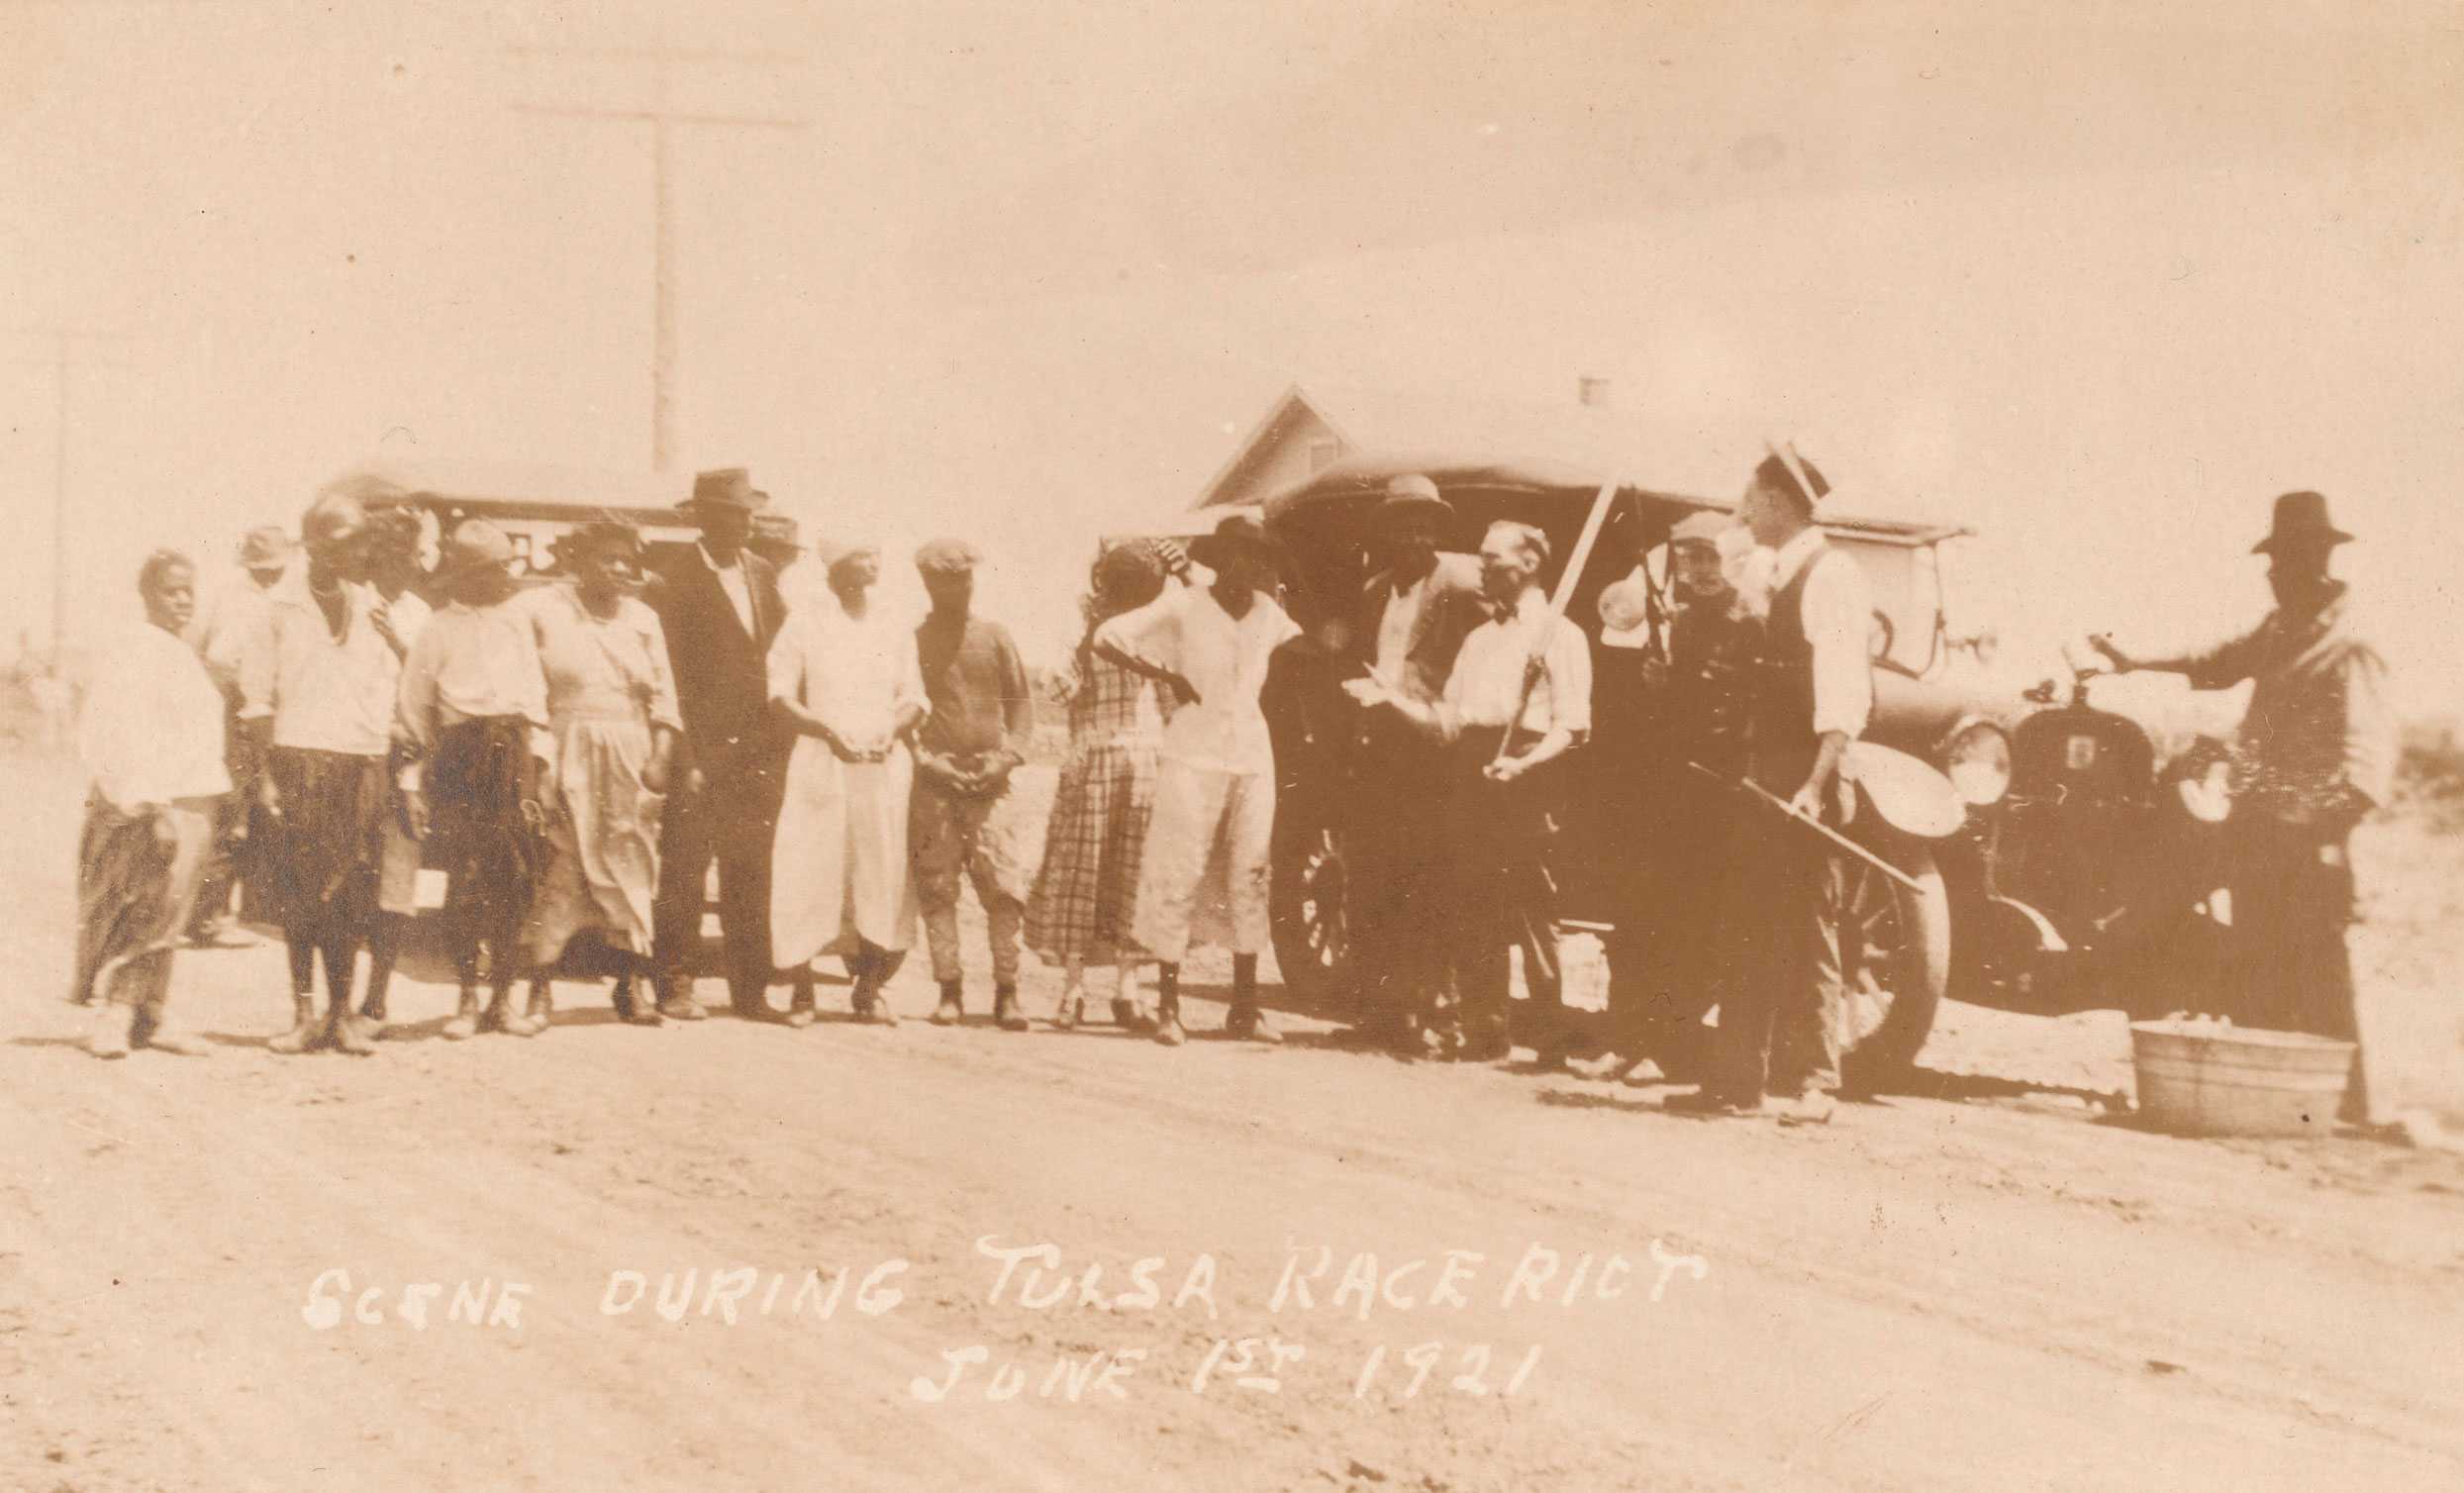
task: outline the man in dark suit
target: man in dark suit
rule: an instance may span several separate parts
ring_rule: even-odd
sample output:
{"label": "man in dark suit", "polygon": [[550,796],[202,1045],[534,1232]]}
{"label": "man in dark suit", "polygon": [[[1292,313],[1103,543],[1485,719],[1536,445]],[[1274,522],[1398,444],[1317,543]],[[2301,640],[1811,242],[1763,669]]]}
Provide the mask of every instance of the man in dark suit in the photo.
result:
{"label": "man in dark suit", "polygon": [[[1356,897],[1350,913],[1363,1042],[1417,1051],[1450,986],[1445,799],[1451,781],[1445,752],[1388,713],[1366,713],[1357,742],[1366,769],[1357,775],[1360,811],[1348,840]],[[1427,705],[1440,698],[1465,636],[1487,619],[1478,562],[1469,555],[1439,552],[1437,544],[1455,516],[1429,478],[1414,473],[1391,480],[1376,521],[1384,567],[1367,582],[1355,613],[1350,649],[1354,666],[1410,698]]]}
{"label": "man in dark suit", "polygon": [[663,817],[652,931],[661,1014],[673,1020],[699,1020],[705,1014],[692,992],[689,964],[699,943],[707,871],[715,856],[719,866],[721,923],[731,1002],[739,1016],[766,1020],[770,970],[767,919],[771,850],[786,745],[767,710],[766,655],[786,613],[773,566],[745,547],[754,513],[764,501],[742,468],[701,472],[683,510],[702,531],[702,541],[665,568],[648,596],[661,621],[673,667],[684,730],[676,782]]}

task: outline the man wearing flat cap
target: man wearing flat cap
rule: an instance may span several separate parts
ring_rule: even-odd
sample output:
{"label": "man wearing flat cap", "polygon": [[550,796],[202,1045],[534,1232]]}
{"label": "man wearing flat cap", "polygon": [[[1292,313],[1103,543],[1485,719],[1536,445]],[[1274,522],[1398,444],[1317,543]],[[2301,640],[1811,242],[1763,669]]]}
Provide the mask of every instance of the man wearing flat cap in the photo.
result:
{"label": "man wearing flat cap", "polygon": [[[186,937],[192,948],[251,947],[255,941],[235,925],[232,906],[234,889],[251,874],[247,858],[254,780],[262,765],[252,748],[250,735],[240,727],[239,659],[245,641],[263,624],[273,586],[281,579],[296,547],[286,530],[269,524],[247,532],[236,554],[246,582],[220,588],[211,606],[202,610],[185,635],[227,699],[227,766],[235,786],[218,811],[214,835]],[[251,889],[243,892],[244,905],[258,900]]]}
{"label": "man wearing flat cap", "polygon": [[982,557],[969,543],[945,537],[920,548],[915,561],[931,599],[931,611],[915,631],[916,652],[930,709],[915,737],[915,779],[910,799],[909,850],[939,1001],[931,1021],[951,1026],[963,1016],[963,981],[957,916],[962,881],[972,884],[987,918],[997,1022],[1004,1030],[1025,1031],[1030,1023],[1018,1001],[1021,933],[1034,867],[1026,863],[1023,837],[1027,829],[1009,793],[1011,773],[1024,761],[1032,728],[1032,695],[1025,666],[1006,628],[971,614],[974,573]]}
{"label": "man wearing flat cap", "polygon": [[[1864,732],[1872,707],[1869,583],[1852,555],[1828,546],[1816,514],[1830,485],[1818,468],[1783,445],[1756,466],[1736,512],[1756,544],[1774,552],[1771,601],[1750,664],[1745,709],[1747,777],[1799,817],[1832,825],[1845,823],[1850,785],[1839,776],[1847,746]],[[1719,1057],[1698,1093],[1669,1100],[1669,1108],[1711,1115],[1760,1113],[1768,1096],[1783,1101],[1782,1124],[1827,1124],[1840,1083],[1845,1010],[1839,912],[1844,899],[1845,869],[1824,839],[1767,817],[1736,845],[1725,902],[1728,981],[1723,986]]]}
{"label": "man wearing flat cap", "polygon": [[[1455,778],[1445,749],[1389,712],[1364,711],[1354,747],[1365,754],[1357,816],[1348,843],[1360,896],[1350,905],[1363,1040],[1375,1045],[1413,1050],[1421,1045],[1450,985],[1448,791]],[[1454,512],[1425,474],[1392,478],[1377,512],[1374,534],[1382,564],[1362,592],[1352,636],[1354,664],[1378,680],[1426,706],[1441,698],[1465,637],[1487,620],[1477,557],[1438,550],[1440,539],[1454,523]]]}
{"label": "man wearing flat cap", "polygon": [[721,930],[731,1001],[739,1016],[765,1019],[771,968],[767,922],[771,845],[788,743],[769,712],[766,659],[787,611],[771,564],[745,547],[762,497],[742,467],[700,472],[683,510],[701,531],[701,541],[664,569],[649,597],[660,619],[674,672],[684,736],[671,793],[661,819],[659,886],[652,914],[661,1016],[696,1021],[705,1014],[692,992],[690,964],[700,943],[706,880],[714,858],[719,865]]}
{"label": "man wearing flat cap", "polygon": [[[2387,664],[2356,622],[2345,584],[2330,574],[2333,551],[2354,537],[2333,526],[2322,494],[2303,490],[2276,498],[2271,529],[2252,548],[2268,557],[2268,581],[2276,603],[2255,628],[2213,648],[2176,657],[2142,659],[2101,636],[2092,641],[2119,668],[2181,672],[2196,689],[2223,689],[2249,679],[2254,685],[2238,737],[2230,888],[2235,944],[2232,1019],[2247,1026],[2359,1042],[2355,995],[2345,936],[2355,905],[2348,840],[2360,820],[2389,797],[2397,751],[2397,732],[2386,694]],[[2340,1118],[2361,1125],[2372,1118],[2358,1047]]]}

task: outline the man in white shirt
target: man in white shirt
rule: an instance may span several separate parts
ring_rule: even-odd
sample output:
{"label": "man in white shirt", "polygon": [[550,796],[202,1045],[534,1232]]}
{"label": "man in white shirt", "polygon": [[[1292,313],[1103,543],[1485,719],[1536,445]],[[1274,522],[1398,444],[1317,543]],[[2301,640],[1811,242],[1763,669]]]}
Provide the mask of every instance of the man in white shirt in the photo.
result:
{"label": "man in white shirt", "polygon": [[1272,653],[1300,631],[1272,597],[1277,553],[1257,519],[1235,514],[1190,546],[1190,556],[1216,573],[1212,587],[1170,589],[1150,604],[1108,620],[1094,634],[1096,652],[1121,666],[1162,682],[1180,704],[1165,729],[1132,936],[1159,959],[1157,1041],[1171,1046],[1186,1041],[1179,1015],[1179,966],[1187,954],[1195,899],[1219,838],[1229,845],[1234,990],[1225,1029],[1232,1036],[1270,1043],[1281,1040],[1257,1004],[1256,961],[1269,937],[1269,881],[1275,795],[1273,747],[1258,700]]}
{"label": "man in white shirt", "polygon": [[288,946],[294,1007],[294,1026],[268,1044],[278,1053],[301,1053],[321,1041],[311,988],[316,962],[324,960],[329,1004],[321,1036],[344,1051],[363,1056],[376,1048],[350,1021],[356,954],[373,925],[383,819],[392,805],[386,771],[399,662],[371,619],[378,600],[365,582],[369,567],[367,515],[357,500],[336,494],[319,500],[302,518],[305,564],[295,565],[272,590],[263,624],[240,652],[241,716],[265,764],[256,786],[258,812],[276,846],[268,863]]}
{"label": "man in white shirt", "polygon": [[104,657],[89,683],[77,741],[89,781],[89,800],[79,854],[77,969],[72,1001],[101,1004],[87,1046],[99,1057],[122,1057],[135,1045],[193,1056],[205,1048],[161,1026],[173,955],[198,886],[219,807],[231,787],[225,763],[226,699],[181,636],[194,610],[195,569],[185,556],[167,549],[148,556],[139,576],[148,624]]}
{"label": "man in white shirt", "polygon": [[[1872,705],[1869,585],[1852,556],[1828,547],[1815,516],[1829,484],[1811,463],[1782,448],[1757,466],[1737,510],[1758,545],[1774,552],[1770,599],[1747,708],[1748,777],[1804,819],[1837,825],[1847,821],[1854,788],[1839,773],[1846,746],[1865,730]],[[1823,839],[1798,827],[1768,821],[1736,848],[1738,880],[1727,906],[1736,978],[1725,990],[1720,1035],[1726,1058],[1698,1094],[1670,1102],[1676,1108],[1711,1114],[1757,1113],[1767,1093],[1783,1101],[1782,1123],[1825,1124],[1833,1112],[1840,1073],[1844,1013],[1839,919],[1846,881],[1841,859]]]}
{"label": "man in white shirt", "polygon": [[1465,638],[1441,697],[1433,703],[1413,699],[1372,679],[1345,686],[1362,705],[1382,705],[1453,750],[1457,765],[1455,883],[1450,905],[1459,1010],[1446,1044],[1465,1061],[1494,1061],[1511,1053],[1507,1022],[1512,949],[1521,949],[1532,1008],[1546,1025],[1534,1044],[1543,1066],[1563,1062],[1567,1034],[1558,1010],[1561,997],[1550,856],[1562,788],[1557,763],[1590,734],[1592,669],[1588,640],[1572,622],[1553,613],[1537,578],[1550,557],[1547,538],[1531,526],[1503,520],[1491,526],[1481,547],[1483,586],[1493,617]]}

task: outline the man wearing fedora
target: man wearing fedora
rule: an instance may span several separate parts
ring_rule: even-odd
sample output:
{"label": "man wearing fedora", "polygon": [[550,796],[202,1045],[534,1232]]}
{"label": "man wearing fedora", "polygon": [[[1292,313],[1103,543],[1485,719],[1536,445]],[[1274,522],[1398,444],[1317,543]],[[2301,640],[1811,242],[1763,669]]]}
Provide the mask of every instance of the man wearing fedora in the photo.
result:
{"label": "man wearing fedora", "polygon": [[[2138,658],[2101,635],[2091,641],[2119,668],[2177,672],[2199,689],[2223,689],[2248,679],[2254,686],[2239,733],[2233,835],[2237,845],[2228,878],[2236,945],[2233,1019],[2246,1025],[2359,1042],[2355,995],[2345,936],[2355,905],[2348,838],[2371,809],[2388,801],[2398,738],[2386,695],[2387,663],[2356,624],[2345,583],[2331,577],[2332,551],[2354,537],[2333,526],[2322,494],[2300,490],[2276,498],[2271,529],[2251,552],[2268,556],[2268,581],[2277,604],[2254,629],[2206,651],[2168,658]],[[2340,1119],[2362,1125],[2371,1119],[2358,1047]]]}
{"label": "man wearing fedora", "polygon": [[1301,632],[1274,599],[1278,552],[1256,518],[1234,514],[1189,546],[1190,557],[1215,572],[1211,587],[1173,587],[1148,604],[1105,621],[1094,633],[1095,652],[1122,667],[1159,681],[1178,703],[1161,737],[1154,808],[1141,869],[1132,937],[1159,959],[1157,1041],[1175,1046],[1187,1039],[1179,1014],[1179,972],[1191,941],[1192,918],[1214,846],[1227,844],[1234,985],[1225,1031],[1234,1038],[1272,1043],[1281,1040],[1257,1004],[1256,963],[1269,936],[1269,886],[1275,796],[1273,745],[1258,701],[1274,652]]}
{"label": "man wearing fedora", "polygon": [[[1444,748],[1389,712],[1366,711],[1354,743],[1365,768],[1353,778],[1361,793],[1348,842],[1360,896],[1351,906],[1362,1040],[1377,1046],[1418,1049],[1449,992],[1451,963],[1448,793],[1454,777]],[[1440,700],[1465,637],[1487,620],[1479,561],[1468,554],[1439,552],[1438,544],[1455,515],[1428,476],[1408,473],[1390,480],[1374,523],[1383,565],[1363,589],[1352,634],[1352,661],[1357,669],[1426,706]]]}
{"label": "man wearing fedora", "polygon": [[765,1019],[771,968],[767,922],[771,847],[787,743],[769,712],[766,658],[786,612],[773,566],[745,547],[763,499],[742,467],[700,472],[683,511],[701,529],[701,541],[664,569],[648,597],[659,616],[674,671],[683,735],[671,795],[661,820],[659,885],[652,912],[660,1013],[671,1020],[700,1020],[705,1014],[692,992],[690,963],[700,942],[706,880],[715,857],[719,868],[722,935],[732,1006],[742,1017]]}

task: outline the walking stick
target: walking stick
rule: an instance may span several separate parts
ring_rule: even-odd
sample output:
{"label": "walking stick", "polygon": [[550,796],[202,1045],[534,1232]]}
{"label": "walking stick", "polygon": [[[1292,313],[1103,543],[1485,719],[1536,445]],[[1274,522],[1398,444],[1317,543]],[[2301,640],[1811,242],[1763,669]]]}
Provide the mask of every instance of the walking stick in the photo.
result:
{"label": "walking stick", "polygon": [[1914,893],[1923,894],[1927,889],[1923,884],[1864,846],[1828,826],[1794,812],[1785,801],[1750,780],[1732,780],[1699,763],[1689,761],[1687,765],[1693,770],[1731,790],[1752,796],[1779,812],[1787,820],[1811,830]]}
{"label": "walking stick", "polygon": [[1614,477],[1600,488],[1550,601],[1547,620],[1536,630],[1537,636],[1530,646],[1516,710],[1510,717],[1491,765],[1504,760],[1515,731],[1528,705],[1535,678],[1533,665],[1538,665],[1555,622],[1563,617],[1571,601],[1572,592],[1588,560],[1621,485]]}

